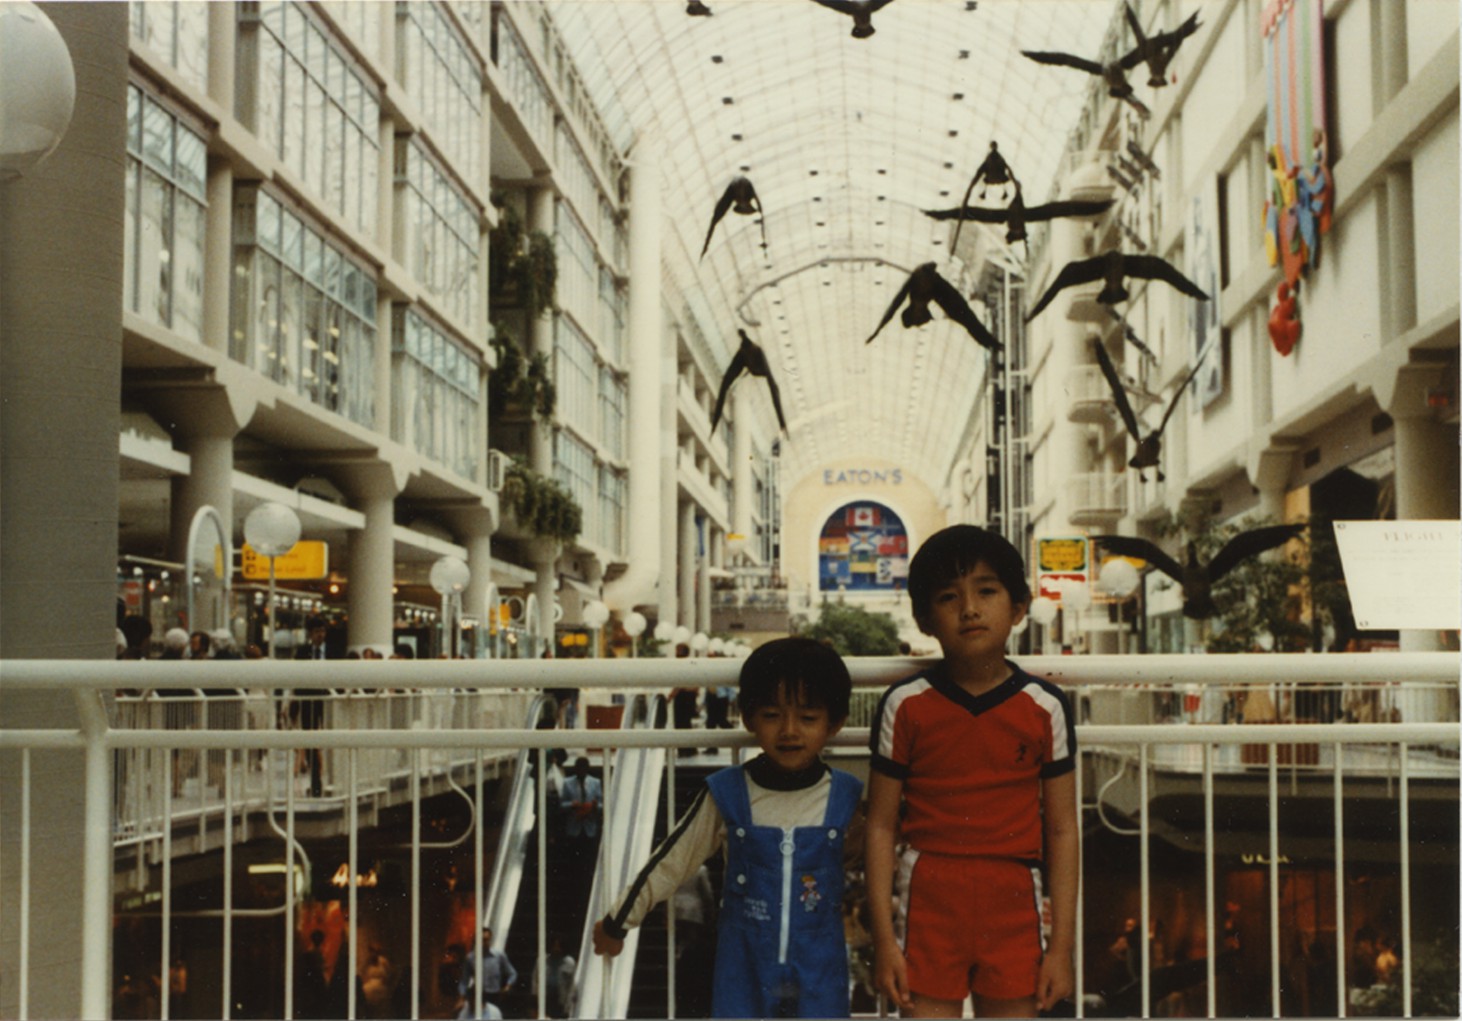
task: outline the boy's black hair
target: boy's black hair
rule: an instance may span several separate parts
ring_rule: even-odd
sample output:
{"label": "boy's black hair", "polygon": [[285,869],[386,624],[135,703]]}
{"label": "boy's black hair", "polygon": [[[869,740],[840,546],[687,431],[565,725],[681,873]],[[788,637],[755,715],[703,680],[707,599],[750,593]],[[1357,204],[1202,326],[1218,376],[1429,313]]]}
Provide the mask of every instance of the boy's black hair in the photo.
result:
{"label": "boy's black hair", "polygon": [[995,573],[1015,604],[1029,604],[1031,597],[1024,560],[1019,551],[1001,535],[972,525],[953,525],[934,533],[919,547],[910,563],[908,574],[908,589],[915,618],[921,622],[927,618],[933,593],[983,562]]}
{"label": "boy's black hair", "polygon": [[831,723],[840,723],[847,719],[851,692],[851,678],[843,659],[831,648],[811,638],[789,637],[766,643],[754,650],[744,662],[740,672],[737,705],[742,716],[746,717],[760,707],[776,703],[779,693],[785,691],[790,698],[814,707],[826,707]]}

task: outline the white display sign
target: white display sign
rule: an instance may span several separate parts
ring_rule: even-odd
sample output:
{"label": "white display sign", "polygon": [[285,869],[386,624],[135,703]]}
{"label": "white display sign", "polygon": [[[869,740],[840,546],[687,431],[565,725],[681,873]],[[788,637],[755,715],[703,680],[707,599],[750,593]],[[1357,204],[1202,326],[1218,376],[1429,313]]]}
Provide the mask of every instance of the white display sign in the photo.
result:
{"label": "white display sign", "polygon": [[1456,629],[1462,621],[1462,577],[1458,570],[1462,560],[1462,523],[1456,520],[1366,521],[1334,521],[1335,534],[1356,626],[1362,630],[1419,629]]}

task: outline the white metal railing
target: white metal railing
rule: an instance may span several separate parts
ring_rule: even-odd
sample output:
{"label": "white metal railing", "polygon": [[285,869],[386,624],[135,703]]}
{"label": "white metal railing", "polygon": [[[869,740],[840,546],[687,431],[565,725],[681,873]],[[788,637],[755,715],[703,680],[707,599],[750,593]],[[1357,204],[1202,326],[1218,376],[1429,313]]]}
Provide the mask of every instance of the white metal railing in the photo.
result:
{"label": "white metal railing", "polygon": [[[85,910],[77,973],[83,1017],[109,1016],[113,870],[127,845],[154,842],[163,921],[177,914],[170,903],[173,839],[181,812],[172,803],[172,752],[196,753],[184,772],[184,789],[220,790],[223,876],[231,876],[235,839],[249,788],[245,779],[249,753],[291,761],[298,747],[319,748],[332,758],[326,774],[349,840],[345,873],[349,905],[348,1014],[356,1016],[360,810],[371,803],[367,787],[392,772],[371,758],[402,759],[412,813],[411,961],[421,965],[421,801],[434,769],[447,781],[454,775],[435,756],[475,773],[475,819],[483,819],[483,763],[489,754],[586,745],[586,732],[504,728],[515,715],[488,715],[483,706],[516,697],[523,711],[542,688],[574,687],[623,696],[690,684],[701,688],[735,683],[739,662],[723,659],[686,660],[430,661],[391,664],[390,684],[411,683],[411,692],[384,691],[381,663],[330,663],[330,684],[351,694],[328,696],[325,729],[250,729],[249,720],[264,721],[259,694],[205,697],[192,703],[201,729],[181,731],[157,689],[272,691],[319,690],[318,665],[288,662],[125,663],[80,661],[7,661],[0,664],[6,690],[70,691],[83,710],[80,728],[14,728],[0,720],[0,751],[21,756],[18,785],[3,792],[20,811],[18,1004],[0,1004],[2,1012],[29,1015],[29,921],[45,890],[32,888],[31,826],[53,806],[32,802],[34,780],[49,749],[85,751],[86,844],[77,871]],[[1374,774],[1385,774],[1406,835],[1413,788],[1420,782],[1457,782],[1457,657],[1448,653],[1292,656],[1025,657],[1021,666],[1067,687],[1078,712],[1105,719],[1108,700],[1141,702],[1152,715],[1133,722],[1083,722],[1077,728],[1085,775],[1106,777],[1135,765],[1141,862],[1141,1010],[1150,1014],[1149,926],[1152,921],[1149,796],[1154,776],[1185,770],[1199,780],[1204,807],[1206,945],[1215,947],[1221,910],[1215,885],[1213,792],[1226,771],[1262,778],[1268,814],[1269,931],[1280,932],[1281,777],[1331,784],[1337,871],[1345,868],[1347,790]],[[1266,688],[1275,704],[1310,686],[1401,709],[1401,723],[1193,722],[1157,714],[1164,698],[1208,692]],[[666,731],[651,728],[596,732],[591,744],[602,748],[748,747],[751,738],[741,731]],[[312,803],[290,782],[258,803],[270,832],[283,841],[287,877],[303,862],[298,823]],[[1400,974],[1402,1014],[1412,1013],[1411,841],[1396,844],[1401,886]],[[136,769],[149,773],[161,810],[143,809],[144,796],[128,797],[128,780],[112,781],[114,757],[144,751],[164,754]],[[882,686],[929,662],[916,659],[850,659],[850,669],[859,687]],[[285,1015],[292,1013],[296,886],[285,881],[282,906],[269,908],[283,923]],[[1346,926],[1335,925],[1336,993],[1341,1015],[1347,1012]],[[231,904],[232,882],[225,882],[222,910],[225,961],[234,920],[252,911]],[[1271,939],[1269,986],[1275,1016],[1280,1016],[1281,946]],[[854,753],[868,741],[863,725],[850,725],[837,739],[835,754]],[[421,967],[413,967],[410,985],[413,1016],[421,1004]],[[229,968],[219,978],[223,1017],[230,1014]],[[1346,884],[1335,883],[1335,918],[1345,919]],[[207,752],[223,752],[217,785],[210,782]],[[1217,1013],[1212,959],[1207,966],[1209,1016]],[[114,834],[112,823],[130,812],[136,832]],[[539,855],[539,918],[543,917],[545,858]],[[1084,790],[1082,807],[1095,811],[1098,791]],[[1318,753],[1285,758],[1283,748],[1301,746]],[[540,975],[546,950],[540,921],[537,953]],[[167,924],[163,925],[162,977],[167,975]],[[1079,951],[1077,981],[1082,989],[1087,961]],[[363,717],[350,717],[351,706],[376,706]],[[1245,761],[1245,746],[1263,753]]]}

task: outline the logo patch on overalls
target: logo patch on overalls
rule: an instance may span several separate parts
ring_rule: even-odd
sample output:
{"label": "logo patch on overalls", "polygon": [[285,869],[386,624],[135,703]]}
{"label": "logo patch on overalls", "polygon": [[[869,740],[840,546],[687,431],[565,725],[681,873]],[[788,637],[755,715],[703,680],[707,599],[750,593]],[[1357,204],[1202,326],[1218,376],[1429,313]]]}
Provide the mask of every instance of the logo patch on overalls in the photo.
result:
{"label": "logo patch on overalls", "polygon": [[817,881],[814,875],[806,874],[801,877],[803,891],[799,898],[803,905],[805,911],[810,912],[815,910],[823,897],[817,888]]}
{"label": "logo patch on overalls", "polygon": [[757,921],[769,921],[771,917],[768,902],[764,899],[749,898],[744,901],[743,910],[744,916]]}

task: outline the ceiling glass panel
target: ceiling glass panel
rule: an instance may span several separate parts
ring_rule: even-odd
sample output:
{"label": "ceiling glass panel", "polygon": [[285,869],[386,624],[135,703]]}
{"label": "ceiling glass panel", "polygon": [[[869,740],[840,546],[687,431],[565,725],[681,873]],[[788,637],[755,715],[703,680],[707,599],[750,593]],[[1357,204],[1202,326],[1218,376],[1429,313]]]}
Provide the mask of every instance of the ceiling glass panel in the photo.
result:
{"label": "ceiling glass panel", "polygon": [[[919,211],[956,205],[994,140],[1035,202],[1048,198],[1066,141],[1094,80],[1080,72],[1037,65],[1019,54],[1029,48],[1096,56],[1119,8],[1113,0],[899,0],[874,14],[874,36],[854,40],[850,18],[806,0],[706,0],[714,16],[689,17],[681,0],[550,0],[549,7],[620,148],[654,147],[662,173],[663,257],[720,366],[730,361],[740,327],[765,348],[781,389],[791,434],[783,446],[783,477],[788,483],[833,458],[888,459],[940,486],[985,378],[988,356],[963,330],[944,319],[907,331],[895,317],[872,344],[864,344],[912,268],[932,260],[951,281],[960,278],[946,251],[947,229]],[[766,250],[755,218],[728,214],[717,226],[704,259],[699,256],[717,199],[737,173],[751,178],[765,211]],[[752,387],[767,422],[776,422],[764,387]]]}

